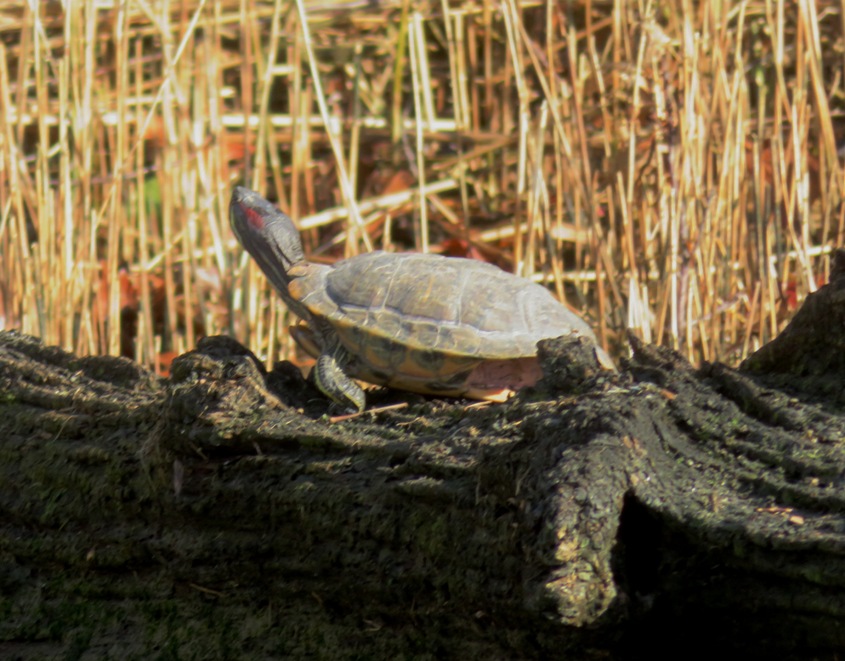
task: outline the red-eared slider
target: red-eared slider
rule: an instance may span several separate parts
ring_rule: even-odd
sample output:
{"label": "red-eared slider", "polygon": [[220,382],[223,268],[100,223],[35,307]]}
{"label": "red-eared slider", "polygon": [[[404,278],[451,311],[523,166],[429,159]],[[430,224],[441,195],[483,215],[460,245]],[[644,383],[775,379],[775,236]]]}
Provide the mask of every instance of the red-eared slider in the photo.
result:
{"label": "red-eared slider", "polygon": [[[362,388],[349,377],[415,392],[496,400],[520,387],[538,381],[537,341],[573,333],[596,342],[593,332],[585,322],[556,300],[546,288],[481,261],[424,254],[399,254],[375,252],[346,259],[331,266],[306,262],[299,235],[291,219],[256,193],[240,186],[234,190],[230,206],[230,221],[237,238],[262,269],[288,306],[306,325],[296,335],[302,346],[318,359],[311,375],[320,390],[343,407],[364,410],[365,398]],[[613,370],[612,360],[596,345],[599,362]]]}

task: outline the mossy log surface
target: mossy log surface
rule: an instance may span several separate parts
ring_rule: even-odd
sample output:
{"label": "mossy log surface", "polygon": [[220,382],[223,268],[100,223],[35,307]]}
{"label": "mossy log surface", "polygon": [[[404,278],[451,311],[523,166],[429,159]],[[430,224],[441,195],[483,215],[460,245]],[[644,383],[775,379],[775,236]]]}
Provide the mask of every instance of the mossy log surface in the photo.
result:
{"label": "mossy log surface", "polygon": [[227,338],[211,338],[175,362],[171,379],[159,380],[123,358],[78,358],[15,333],[0,335],[0,658],[279,658],[372,659],[652,658],[663,649],[695,658],[712,650],[738,650],[751,657],[831,658],[845,648],[845,280],[837,270],[831,283],[812,295],[784,334],[736,370],[717,363],[694,369],[674,353],[637,343],[619,375],[602,374],[584,346],[560,339],[541,343],[546,380],[505,404],[482,407],[385,391],[370,393],[371,405],[407,401],[409,406],[331,423],[324,402],[289,364],[267,374],[247,350]]}

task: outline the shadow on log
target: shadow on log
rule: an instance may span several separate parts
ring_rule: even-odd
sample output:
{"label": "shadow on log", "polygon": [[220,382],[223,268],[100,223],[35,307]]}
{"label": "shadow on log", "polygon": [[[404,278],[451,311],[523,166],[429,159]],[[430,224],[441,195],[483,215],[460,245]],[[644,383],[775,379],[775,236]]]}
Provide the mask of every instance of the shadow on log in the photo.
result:
{"label": "shadow on log", "polygon": [[752,657],[832,658],[845,649],[845,271],[841,253],[836,279],[811,296],[785,332],[735,370],[716,363],[695,370],[676,354],[632,340],[633,354],[618,377],[599,371],[585,347],[559,339],[540,343],[547,379],[505,404],[480,407],[386,391],[371,392],[371,401],[409,401],[406,409],[375,412],[336,424],[329,423],[324,402],[289,364],[267,374],[252,354],[228,338],[210,338],[175,362],[171,380],[158,380],[125,359],[77,358],[24,336],[0,333],[0,658],[489,658],[653,658],[663,650],[694,658],[730,650]]}

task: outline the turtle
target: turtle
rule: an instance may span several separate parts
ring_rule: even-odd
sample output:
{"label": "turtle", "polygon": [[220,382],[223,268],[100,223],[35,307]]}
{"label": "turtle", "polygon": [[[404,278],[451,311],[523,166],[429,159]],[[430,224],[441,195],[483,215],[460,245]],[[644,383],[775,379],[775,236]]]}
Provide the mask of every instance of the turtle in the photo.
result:
{"label": "turtle", "polygon": [[230,224],[240,243],[255,260],[292,313],[302,321],[291,330],[298,343],[317,359],[310,376],[319,390],[345,410],[362,411],[365,407],[365,392],[354,379],[424,394],[503,400],[519,388],[536,382],[542,376],[537,357],[537,341],[574,333],[591,343],[603,368],[615,370],[612,360],[599,345],[589,325],[557,300],[545,287],[479,260],[420,253],[369,252],[328,265],[306,261],[298,230],[291,219],[259,194],[239,185],[233,191],[230,206]]}

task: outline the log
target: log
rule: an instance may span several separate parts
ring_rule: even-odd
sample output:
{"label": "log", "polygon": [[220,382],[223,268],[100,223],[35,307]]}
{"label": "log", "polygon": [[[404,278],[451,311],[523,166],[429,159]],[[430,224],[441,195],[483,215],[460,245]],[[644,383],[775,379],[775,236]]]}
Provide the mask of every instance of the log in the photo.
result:
{"label": "log", "polygon": [[[286,362],[268,373],[250,352],[228,337],[208,338],[174,363],[171,379],[159,379],[124,358],[79,358],[20,334],[0,332],[0,658],[53,658],[641,658],[679,649],[696,658],[714,651],[794,658],[840,654],[845,648],[845,254],[840,252],[831,282],[812,295],[783,334],[736,369],[717,363],[695,369],[674,352],[631,340],[632,354],[618,376],[602,372],[588,348],[565,338],[540,343],[545,380],[502,405],[476,406],[382,390],[369,393],[373,413],[332,422],[325,400]],[[389,402],[407,403],[404,408],[378,408]]]}

